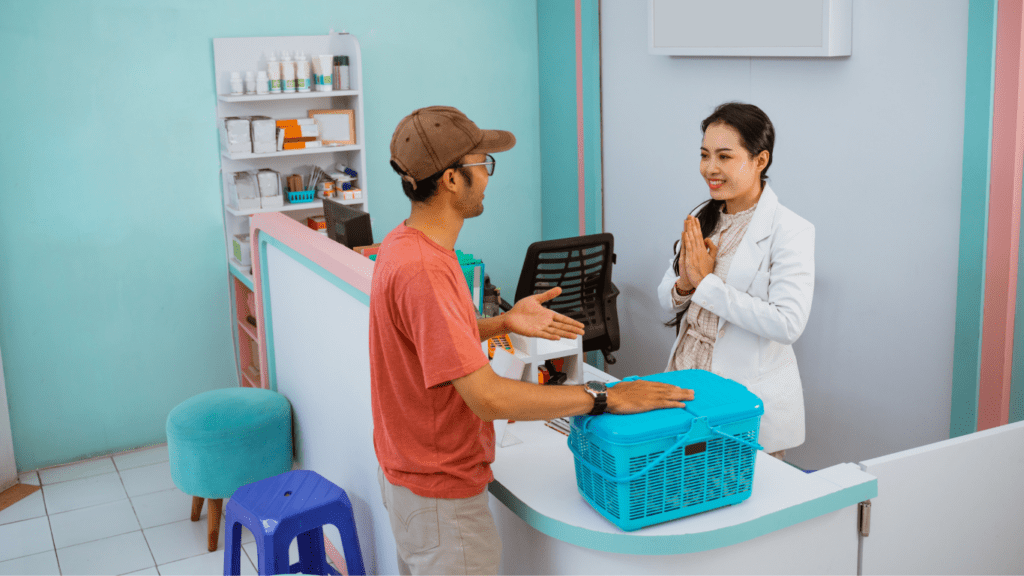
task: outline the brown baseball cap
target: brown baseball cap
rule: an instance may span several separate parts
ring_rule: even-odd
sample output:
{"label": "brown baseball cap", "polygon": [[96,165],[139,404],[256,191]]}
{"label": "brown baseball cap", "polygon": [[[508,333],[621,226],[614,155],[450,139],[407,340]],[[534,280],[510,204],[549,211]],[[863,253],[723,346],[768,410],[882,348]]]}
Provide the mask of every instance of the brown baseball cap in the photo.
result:
{"label": "brown baseball cap", "polygon": [[442,106],[419,108],[401,120],[395,131],[390,145],[391,160],[404,174],[402,178],[412,184],[445,169],[467,154],[476,153],[494,153],[510,150],[517,142],[511,132],[500,130],[482,130],[463,113],[454,107]]}

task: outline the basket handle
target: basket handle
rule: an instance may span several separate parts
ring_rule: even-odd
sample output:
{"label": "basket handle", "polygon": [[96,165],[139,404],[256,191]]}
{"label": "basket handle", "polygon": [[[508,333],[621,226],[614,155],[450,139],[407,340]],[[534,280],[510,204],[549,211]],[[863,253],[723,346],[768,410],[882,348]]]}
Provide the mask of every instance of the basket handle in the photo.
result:
{"label": "basket handle", "polygon": [[763,447],[759,443],[753,442],[753,443],[732,435],[725,432],[720,429],[720,427],[716,427],[711,429],[711,431],[717,434],[726,438],[731,439],[739,443],[747,446],[756,450],[763,450]]}
{"label": "basket handle", "polygon": [[[569,448],[576,458],[578,462],[580,462],[591,471],[597,474],[608,481],[619,483],[631,482],[649,473],[651,469],[660,464],[688,441],[688,435],[680,435],[675,444],[639,471],[624,478],[613,476],[602,470],[584,459],[574,446],[569,442]],[[711,431],[723,437],[730,439],[754,449],[759,450],[764,449],[759,444],[750,442],[734,436],[721,430],[719,426],[711,429]]]}

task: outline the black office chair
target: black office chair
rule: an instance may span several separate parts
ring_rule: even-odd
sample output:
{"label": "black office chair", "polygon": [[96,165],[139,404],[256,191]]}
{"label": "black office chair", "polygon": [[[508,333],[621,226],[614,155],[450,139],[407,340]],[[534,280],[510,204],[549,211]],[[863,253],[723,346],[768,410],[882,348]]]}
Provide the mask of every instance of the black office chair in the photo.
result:
{"label": "black office chair", "polygon": [[555,286],[563,288],[560,296],[544,304],[549,308],[585,324],[583,351],[601,350],[607,364],[614,364],[616,360],[611,353],[619,349],[620,343],[616,301],[619,291],[612,282],[612,266],[615,262],[613,234],[607,233],[538,242],[529,246],[515,295],[515,301],[528,296],[545,292]]}

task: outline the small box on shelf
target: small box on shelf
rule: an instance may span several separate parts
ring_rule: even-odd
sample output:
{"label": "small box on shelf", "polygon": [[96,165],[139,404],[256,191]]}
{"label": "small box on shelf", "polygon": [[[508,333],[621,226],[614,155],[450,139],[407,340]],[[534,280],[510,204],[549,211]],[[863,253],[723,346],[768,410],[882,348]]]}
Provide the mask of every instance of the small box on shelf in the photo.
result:
{"label": "small box on shelf", "polygon": [[220,121],[221,144],[222,148],[230,153],[253,153],[250,129],[250,121],[248,117],[225,117]]}
{"label": "small box on shelf", "polygon": [[312,216],[307,218],[307,226],[312,229],[318,231],[322,230],[326,231],[326,220],[324,216]]}
{"label": "small box on shelf", "polygon": [[249,240],[249,234],[239,234],[232,237],[232,253],[235,260],[239,265],[246,268],[251,267],[251,258],[250,252],[251,248]]}

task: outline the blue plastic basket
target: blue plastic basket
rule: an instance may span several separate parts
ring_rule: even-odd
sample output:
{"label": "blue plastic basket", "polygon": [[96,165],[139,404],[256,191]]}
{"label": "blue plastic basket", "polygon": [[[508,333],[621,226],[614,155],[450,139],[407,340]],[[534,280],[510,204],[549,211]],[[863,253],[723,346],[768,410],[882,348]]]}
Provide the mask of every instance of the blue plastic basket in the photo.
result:
{"label": "blue plastic basket", "polygon": [[575,469],[578,488],[584,499],[611,522],[628,531],[741,502],[751,495],[759,425],[763,410],[762,400],[738,383],[701,370],[687,370],[642,377],[644,380],[664,382],[695,391],[695,398],[683,409],[668,409],[632,415],[575,416],[572,421],[569,446],[575,457]]}
{"label": "blue plastic basket", "polygon": [[312,202],[315,198],[316,190],[304,190],[302,191],[288,192],[288,203],[303,203]]}

